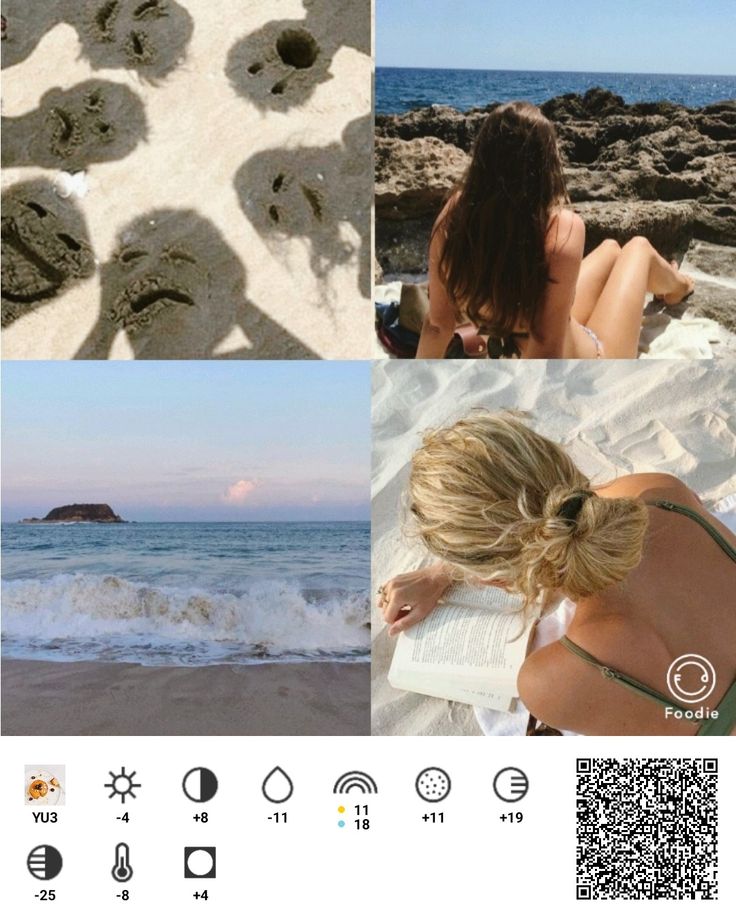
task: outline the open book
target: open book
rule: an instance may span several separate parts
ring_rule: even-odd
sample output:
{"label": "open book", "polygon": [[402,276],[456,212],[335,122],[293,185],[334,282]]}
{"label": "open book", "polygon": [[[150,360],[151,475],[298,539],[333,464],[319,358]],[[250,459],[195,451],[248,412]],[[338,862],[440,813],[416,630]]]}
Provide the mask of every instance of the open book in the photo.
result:
{"label": "open book", "polygon": [[526,619],[521,615],[522,599],[495,587],[460,585],[450,589],[435,610],[425,619],[399,636],[388,677],[389,683],[395,688],[507,712],[514,711],[517,695],[517,676],[527,654],[536,619],[533,615]]}

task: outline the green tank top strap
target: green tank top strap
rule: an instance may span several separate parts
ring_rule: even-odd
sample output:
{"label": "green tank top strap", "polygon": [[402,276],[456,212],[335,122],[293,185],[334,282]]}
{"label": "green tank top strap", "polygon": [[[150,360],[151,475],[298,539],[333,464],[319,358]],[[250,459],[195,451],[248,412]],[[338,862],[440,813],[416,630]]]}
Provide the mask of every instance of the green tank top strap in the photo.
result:
{"label": "green tank top strap", "polygon": [[718,719],[708,718],[703,721],[697,735],[712,736],[721,736],[729,734],[736,725],[736,681],[734,681],[715,709],[718,713]]}
{"label": "green tank top strap", "polygon": [[625,687],[641,696],[654,701],[665,707],[669,707],[684,714],[692,712],[637,680],[610,667],[601,662],[567,637],[563,635],[559,641],[562,646],[578,657],[597,668],[603,677]]}
{"label": "green tank top strap", "polygon": [[687,517],[696,522],[710,535],[719,546],[729,557],[732,561],[736,562],[736,549],[726,539],[710,522],[697,512],[687,506],[665,500],[654,500],[645,502],[646,505],[656,507],[665,510],[675,512]]}

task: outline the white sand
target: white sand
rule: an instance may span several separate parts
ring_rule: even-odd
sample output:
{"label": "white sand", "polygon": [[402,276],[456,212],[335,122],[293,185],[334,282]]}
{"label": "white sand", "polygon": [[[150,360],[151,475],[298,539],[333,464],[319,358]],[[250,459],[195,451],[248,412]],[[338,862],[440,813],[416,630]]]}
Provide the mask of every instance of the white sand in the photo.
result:
{"label": "white sand", "polygon": [[[639,345],[639,358],[694,360],[736,356],[736,336],[714,320],[699,316],[687,307],[680,312],[679,308],[664,310],[647,295]],[[393,280],[375,286],[374,297],[376,302],[387,303],[398,301],[401,295],[402,280]],[[682,267],[698,280],[730,289],[736,284],[729,279],[717,278],[694,269],[689,263],[685,262]],[[373,334],[372,358],[377,359],[394,358]],[[421,276],[406,277],[408,283],[418,283],[427,279]]]}
{"label": "white sand", "polygon": [[[25,60],[3,71],[3,116],[19,117],[37,108],[44,93],[55,86],[66,89],[91,78],[114,81],[129,87],[143,101],[148,125],[148,138],[122,159],[90,165],[87,170],[88,194],[76,202],[84,215],[98,264],[109,261],[119,231],[142,214],[157,208],[191,209],[212,222],[245,268],[246,323],[232,326],[212,348],[216,356],[369,358],[373,324],[368,291],[358,286],[359,260],[368,272],[369,256],[371,177],[362,178],[360,165],[370,157],[371,127],[367,125],[367,147],[360,157],[348,155],[335,187],[323,191],[331,213],[342,212],[331,232],[330,255],[342,246],[342,263],[326,257],[322,277],[316,276],[310,235],[279,237],[259,233],[243,212],[233,181],[244,163],[265,150],[330,147],[338,159],[344,148],[343,130],[361,116],[369,118],[371,103],[371,56],[346,43],[336,49],[326,72],[305,100],[285,111],[261,107],[234,90],[226,74],[229,52],[239,41],[275,19],[303,20],[306,9],[299,0],[271,0],[267,3],[250,3],[239,0],[178,0],[195,22],[183,63],[155,84],[142,80],[134,71],[118,68],[94,70],[82,54],[77,31],[65,22],[51,28]],[[13,323],[2,335],[5,358],[71,358],[93,327],[100,311],[100,277],[99,272]],[[337,43],[342,29],[355,30],[366,0],[311,0],[307,10],[315,37]],[[40,177],[55,180],[59,170],[27,166],[4,170],[2,188]],[[355,214],[355,195],[342,202],[343,185],[364,181],[363,213]],[[108,357],[134,357],[126,332],[118,332]],[[357,225],[363,228],[362,250]]]}
{"label": "white sand", "polygon": [[[420,548],[411,545],[402,534],[399,511],[412,456],[424,429],[453,422],[474,407],[533,411],[533,423],[541,433],[565,445],[578,465],[597,483],[632,472],[658,471],[678,475],[710,506],[736,491],[736,360],[719,361],[515,362],[375,362],[373,373],[373,589],[394,575],[417,568],[426,558]],[[471,707],[393,690],[385,680],[395,640],[389,640],[378,610],[374,610],[372,676],[373,734],[481,734]]]}

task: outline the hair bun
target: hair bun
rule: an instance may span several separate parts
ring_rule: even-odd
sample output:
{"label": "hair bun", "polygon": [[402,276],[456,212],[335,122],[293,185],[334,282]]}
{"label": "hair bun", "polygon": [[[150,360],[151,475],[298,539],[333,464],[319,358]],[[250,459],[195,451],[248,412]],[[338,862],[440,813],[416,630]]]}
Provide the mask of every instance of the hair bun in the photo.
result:
{"label": "hair bun", "polygon": [[561,504],[557,512],[557,516],[570,523],[574,523],[577,519],[580,513],[586,499],[596,494],[588,490],[583,490],[567,499]]}

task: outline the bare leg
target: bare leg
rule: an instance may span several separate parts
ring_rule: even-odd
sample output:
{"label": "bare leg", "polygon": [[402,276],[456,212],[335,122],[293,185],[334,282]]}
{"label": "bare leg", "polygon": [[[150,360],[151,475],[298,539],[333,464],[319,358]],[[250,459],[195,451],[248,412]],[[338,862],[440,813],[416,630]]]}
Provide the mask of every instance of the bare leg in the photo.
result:
{"label": "bare leg", "polygon": [[615,264],[587,323],[602,341],[606,358],[635,358],[637,354],[645,296],[647,292],[662,295],[670,305],[680,302],[693,288],[692,281],[660,256],[645,237],[635,237],[624,246]]}
{"label": "bare leg", "polygon": [[617,242],[608,238],[582,260],[574,301],[571,312],[574,319],[583,325],[587,323],[600,296],[616,261],[621,252],[621,248]]}

